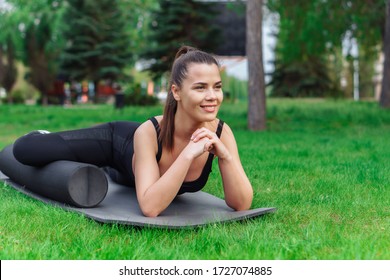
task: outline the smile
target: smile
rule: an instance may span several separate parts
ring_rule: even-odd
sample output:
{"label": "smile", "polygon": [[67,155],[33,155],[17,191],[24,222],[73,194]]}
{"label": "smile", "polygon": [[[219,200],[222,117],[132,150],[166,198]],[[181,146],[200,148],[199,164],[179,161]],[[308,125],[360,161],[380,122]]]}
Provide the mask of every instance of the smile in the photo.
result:
{"label": "smile", "polygon": [[201,108],[207,112],[214,112],[216,110],[217,106],[218,105],[204,105],[199,107],[201,107]]}

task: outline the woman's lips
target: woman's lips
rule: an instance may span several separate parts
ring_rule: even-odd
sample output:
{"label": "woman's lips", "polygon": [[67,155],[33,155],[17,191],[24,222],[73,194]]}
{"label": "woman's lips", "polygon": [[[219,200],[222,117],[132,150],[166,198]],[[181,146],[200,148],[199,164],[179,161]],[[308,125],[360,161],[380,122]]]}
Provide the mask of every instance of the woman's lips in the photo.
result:
{"label": "woman's lips", "polygon": [[205,111],[211,113],[215,111],[217,106],[215,105],[201,105],[200,107]]}

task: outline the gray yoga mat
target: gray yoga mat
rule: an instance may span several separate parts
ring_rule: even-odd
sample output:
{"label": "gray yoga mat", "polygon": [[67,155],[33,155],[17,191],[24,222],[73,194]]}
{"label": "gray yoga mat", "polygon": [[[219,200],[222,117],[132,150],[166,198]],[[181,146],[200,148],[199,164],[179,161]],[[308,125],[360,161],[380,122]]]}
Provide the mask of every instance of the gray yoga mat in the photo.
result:
{"label": "gray yoga mat", "polygon": [[[50,176],[56,178],[56,174],[62,172],[61,164],[37,169],[36,170],[32,167],[13,162],[9,157],[9,149],[6,157],[3,150],[0,154],[0,179],[10,186],[33,198],[37,199],[45,203],[56,205],[64,209],[76,212],[81,214],[96,221],[104,223],[113,223],[137,226],[166,228],[175,229],[196,227],[212,223],[227,222],[242,220],[259,216],[269,213],[274,212],[276,208],[260,208],[243,211],[234,211],[226,205],[225,201],[210,194],[201,191],[194,193],[186,193],[179,196],[174,200],[168,208],[157,217],[153,218],[145,217],[142,213],[140,209],[136,198],[135,189],[120,185],[114,182],[107,177],[101,182],[99,198],[94,202],[95,206],[77,207],[71,204],[72,200],[60,201],[49,198],[41,193],[37,193],[37,185],[31,187],[27,182],[21,184],[20,182],[27,179],[23,175],[25,170],[30,176],[36,172],[35,184],[43,183]],[[63,174],[59,176],[65,182],[57,182],[61,187],[63,193],[70,193],[69,189],[75,173],[68,171],[79,170],[76,168],[79,164],[84,169],[84,164],[72,162],[63,162],[62,165],[69,165],[64,170],[68,173],[67,177]],[[76,176],[88,178],[88,171],[80,174]],[[81,195],[81,204],[85,203],[85,195]],[[105,194],[104,198],[96,204],[102,194]],[[11,170],[13,175],[19,178],[13,178],[9,175]],[[45,172],[45,168],[50,168],[51,173]],[[85,181],[85,178],[79,178],[75,181]],[[107,184],[107,190],[103,187],[105,181]],[[48,184],[46,184],[44,189],[48,189]],[[52,182],[54,189],[56,184]],[[17,173],[12,166],[16,167]],[[7,158],[7,162],[3,159]],[[58,169],[56,173],[54,169]]]}

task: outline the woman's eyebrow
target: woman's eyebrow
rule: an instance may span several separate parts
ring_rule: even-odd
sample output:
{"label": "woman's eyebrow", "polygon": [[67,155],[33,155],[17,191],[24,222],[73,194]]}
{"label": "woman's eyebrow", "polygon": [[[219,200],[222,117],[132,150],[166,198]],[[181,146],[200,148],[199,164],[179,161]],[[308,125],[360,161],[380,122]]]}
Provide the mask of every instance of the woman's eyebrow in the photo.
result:
{"label": "woman's eyebrow", "polygon": [[[191,85],[203,85],[204,86],[208,84],[209,83],[201,82],[196,82]],[[221,82],[223,81],[219,81],[215,83],[215,85],[223,83]]]}
{"label": "woman's eyebrow", "polygon": [[207,85],[207,83],[203,82],[196,82],[191,85],[202,85],[203,86]]}

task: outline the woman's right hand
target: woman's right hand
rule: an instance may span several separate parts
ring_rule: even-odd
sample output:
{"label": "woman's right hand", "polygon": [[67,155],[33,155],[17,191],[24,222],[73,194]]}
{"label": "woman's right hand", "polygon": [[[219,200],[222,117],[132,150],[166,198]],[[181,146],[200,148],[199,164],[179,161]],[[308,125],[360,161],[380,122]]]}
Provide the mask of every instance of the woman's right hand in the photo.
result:
{"label": "woman's right hand", "polygon": [[212,142],[211,142],[209,138],[205,137],[202,138],[195,142],[192,140],[190,140],[185,149],[186,153],[187,153],[190,155],[191,159],[194,159],[200,156],[205,152],[208,152],[212,150],[213,148]]}

